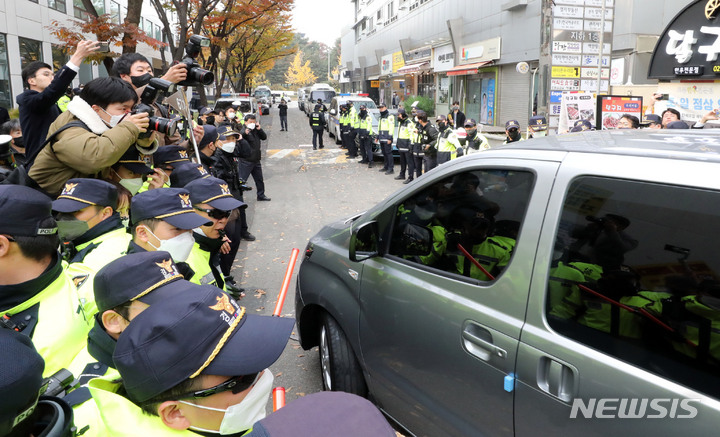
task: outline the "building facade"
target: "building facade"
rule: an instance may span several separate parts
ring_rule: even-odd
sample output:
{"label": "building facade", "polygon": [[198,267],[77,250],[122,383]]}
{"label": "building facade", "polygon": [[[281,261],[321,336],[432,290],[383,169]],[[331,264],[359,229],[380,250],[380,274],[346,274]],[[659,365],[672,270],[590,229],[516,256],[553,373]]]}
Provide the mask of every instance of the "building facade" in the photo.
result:
{"label": "building facade", "polygon": [[[40,60],[52,65],[57,69],[67,61],[68,56],[61,51],[62,43],[50,33],[49,27],[55,21],[69,27],[74,21],[87,19],[87,13],[83,7],[81,0],[0,0],[0,105],[7,108],[16,107],[15,97],[23,91],[21,75],[22,68],[30,62]],[[146,0],[143,5],[140,28],[155,39],[162,40],[161,23],[150,1]],[[127,13],[127,0],[92,0],[98,14],[109,14],[113,22],[121,23]],[[74,87],[98,77],[107,77],[108,73],[103,65],[83,63],[74,82]],[[139,44],[136,51],[146,56],[156,69],[161,69],[162,65],[160,52],[144,44]],[[119,52],[119,47],[111,47],[112,51]],[[91,40],[95,36],[88,36]]]}
{"label": "building facade", "polygon": [[[418,95],[433,99],[436,114],[447,113],[451,102],[458,100],[467,116],[487,126],[503,126],[508,119],[517,119],[524,127],[534,111],[545,115],[552,106],[548,98],[553,74],[548,56],[556,8],[566,5],[588,9],[600,9],[603,0],[391,0],[351,0],[355,6],[355,22],[342,36],[342,90],[348,92],[365,92],[379,100],[388,102],[393,91],[405,98]],[[613,19],[604,25],[611,31],[612,43],[605,41],[604,47],[610,48],[613,67],[613,85],[637,85],[658,83],[646,78],[649,60],[657,39],[667,24],[690,0],[605,0],[606,6],[614,11],[605,15]]]}

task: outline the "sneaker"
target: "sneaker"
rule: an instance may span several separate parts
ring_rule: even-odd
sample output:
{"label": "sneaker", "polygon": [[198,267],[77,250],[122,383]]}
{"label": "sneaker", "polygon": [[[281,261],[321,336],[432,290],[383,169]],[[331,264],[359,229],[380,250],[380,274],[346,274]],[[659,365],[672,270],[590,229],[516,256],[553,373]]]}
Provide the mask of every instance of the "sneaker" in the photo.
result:
{"label": "sneaker", "polygon": [[256,237],[252,234],[248,232],[245,232],[241,234],[241,238],[244,240],[249,241],[255,241],[256,239]]}
{"label": "sneaker", "polygon": [[245,296],[244,289],[239,287],[232,276],[224,276],[225,290],[230,294],[237,300],[238,300]]}

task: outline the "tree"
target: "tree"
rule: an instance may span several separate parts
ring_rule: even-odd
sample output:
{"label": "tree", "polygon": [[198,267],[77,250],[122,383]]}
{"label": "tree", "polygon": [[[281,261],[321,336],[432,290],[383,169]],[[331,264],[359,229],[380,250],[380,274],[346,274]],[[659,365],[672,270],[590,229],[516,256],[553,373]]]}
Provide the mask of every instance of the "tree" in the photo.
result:
{"label": "tree", "polygon": [[285,82],[300,87],[308,85],[313,83],[317,80],[317,76],[313,72],[310,66],[310,61],[308,60],[303,65],[303,52],[298,50],[293,60],[285,75]]}

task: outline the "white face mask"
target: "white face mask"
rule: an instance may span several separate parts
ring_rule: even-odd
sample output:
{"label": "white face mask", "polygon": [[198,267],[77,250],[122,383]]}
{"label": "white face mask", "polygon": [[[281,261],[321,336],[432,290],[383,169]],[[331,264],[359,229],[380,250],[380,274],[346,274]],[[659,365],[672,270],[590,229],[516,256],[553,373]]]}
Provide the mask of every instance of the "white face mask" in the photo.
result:
{"label": "white face mask", "polygon": [[143,186],[143,182],[142,178],[128,178],[119,180],[119,184],[126,188],[134,196],[139,190]]}
{"label": "white face mask", "polygon": [[108,122],[103,120],[110,128],[114,127],[122,121],[128,114],[129,113],[125,113],[121,115],[114,115],[110,114],[105,110],[101,108],[100,109],[104,112],[109,116],[110,116],[110,121]]}
{"label": "white face mask", "polygon": [[228,112],[230,113],[226,113],[226,117],[229,119],[231,119],[235,118],[236,114],[233,112]]}
{"label": "white face mask", "polygon": [[269,369],[265,369],[259,379],[240,403],[230,406],[226,409],[221,409],[203,406],[182,401],[178,402],[205,410],[225,412],[221,424],[219,430],[211,430],[190,426],[189,429],[199,431],[226,435],[235,434],[251,428],[258,421],[266,417],[266,406],[271,393],[274,378]]}
{"label": "white face mask", "polygon": [[146,230],[157,239],[161,242],[158,248],[148,241],[148,244],[156,250],[161,251],[167,251],[171,256],[174,262],[185,262],[189,256],[195,242],[192,232],[185,232],[175,237],[165,240],[159,239],[150,229],[146,227]]}
{"label": "white face mask", "polygon": [[254,123],[250,123],[246,125],[247,129],[253,130],[254,128],[255,130],[256,124]]}
{"label": "white face mask", "polygon": [[227,142],[229,143],[224,143],[221,147],[222,150],[228,153],[234,153],[236,144],[234,143],[236,142]]}

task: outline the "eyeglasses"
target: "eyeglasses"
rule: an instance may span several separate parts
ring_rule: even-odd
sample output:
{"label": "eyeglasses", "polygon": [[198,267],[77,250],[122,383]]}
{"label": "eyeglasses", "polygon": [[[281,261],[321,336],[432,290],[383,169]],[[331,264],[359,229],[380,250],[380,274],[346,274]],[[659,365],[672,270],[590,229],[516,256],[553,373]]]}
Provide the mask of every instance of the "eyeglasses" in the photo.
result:
{"label": "eyeglasses", "polygon": [[198,211],[200,211],[206,213],[210,217],[217,220],[227,218],[231,215],[231,211],[226,211],[213,208],[214,209],[205,209],[197,207],[193,207]]}
{"label": "eyeglasses", "polygon": [[205,398],[223,392],[230,391],[234,394],[237,394],[248,389],[254,385],[260,376],[260,372],[254,374],[238,376],[233,377],[226,381],[213,387],[192,392],[182,396],[177,399],[190,398]]}

